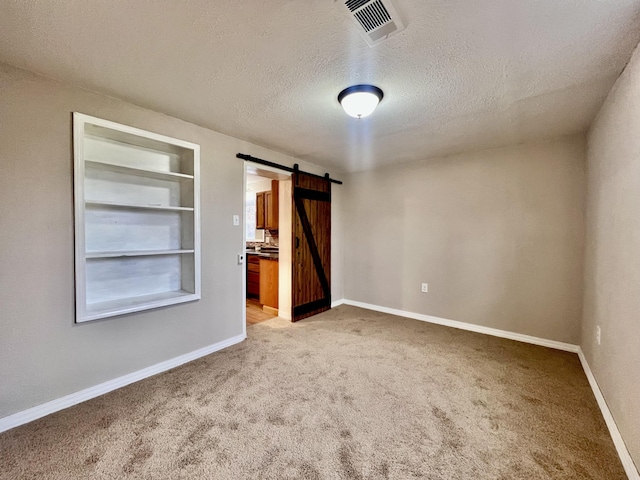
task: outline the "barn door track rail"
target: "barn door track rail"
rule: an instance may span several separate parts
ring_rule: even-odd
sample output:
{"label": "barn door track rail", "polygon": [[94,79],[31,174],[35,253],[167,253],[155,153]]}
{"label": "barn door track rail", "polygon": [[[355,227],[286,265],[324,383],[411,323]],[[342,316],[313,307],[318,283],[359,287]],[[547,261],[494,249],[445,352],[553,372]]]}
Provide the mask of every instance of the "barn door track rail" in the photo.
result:
{"label": "barn door track rail", "polygon": [[[311,176],[319,178],[324,178],[329,175],[327,173],[325,177],[302,171],[298,169],[298,164],[295,164],[293,168],[265,160],[245,154],[239,153],[236,156],[236,157],[243,160],[275,168],[292,173],[295,172],[299,172]],[[333,183],[340,184],[340,185],[344,182],[331,178],[328,179]]]}

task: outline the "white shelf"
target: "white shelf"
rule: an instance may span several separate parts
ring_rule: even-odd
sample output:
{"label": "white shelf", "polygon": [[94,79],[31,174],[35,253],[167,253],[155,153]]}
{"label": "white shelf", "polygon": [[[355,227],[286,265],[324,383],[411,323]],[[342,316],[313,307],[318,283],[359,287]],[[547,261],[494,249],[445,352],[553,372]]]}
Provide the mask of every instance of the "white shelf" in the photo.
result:
{"label": "white shelf", "polygon": [[199,145],[74,112],[74,183],[75,219],[76,322],[84,322],[192,301],[200,299],[200,282]]}
{"label": "white shelf", "polygon": [[85,259],[113,258],[126,257],[150,256],[157,255],[166,255],[189,254],[195,253],[193,249],[180,249],[176,250],[161,250],[139,251],[116,251],[94,252],[87,252],[85,255]]}
{"label": "white shelf", "polygon": [[90,304],[87,305],[86,310],[85,321],[92,320],[144,310],[151,308],[156,308],[182,302],[196,300],[201,297],[189,291],[179,290],[119,299]]}
{"label": "white shelf", "polygon": [[90,207],[108,207],[128,209],[142,209],[149,210],[172,211],[194,211],[193,207],[162,206],[160,205],[149,205],[131,204],[114,202],[96,201],[85,201],[86,205]]}
{"label": "white shelf", "polygon": [[164,180],[181,181],[193,180],[194,176],[186,174],[180,173],[156,170],[132,167],[111,163],[109,162],[86,159],[84,164],[88,167],[108,171],[134,175]]}

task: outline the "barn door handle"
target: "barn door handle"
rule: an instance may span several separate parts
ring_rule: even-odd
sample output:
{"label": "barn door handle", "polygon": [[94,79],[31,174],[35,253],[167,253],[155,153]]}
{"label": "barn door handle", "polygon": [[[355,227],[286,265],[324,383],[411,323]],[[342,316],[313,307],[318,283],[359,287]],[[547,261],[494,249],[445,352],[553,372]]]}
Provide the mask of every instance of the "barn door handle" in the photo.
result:
{"label": "barn door handle", "polygon": [[296,235],[296,239],[295,246],[296,249],[299,248],[300,242],[298,237]]}

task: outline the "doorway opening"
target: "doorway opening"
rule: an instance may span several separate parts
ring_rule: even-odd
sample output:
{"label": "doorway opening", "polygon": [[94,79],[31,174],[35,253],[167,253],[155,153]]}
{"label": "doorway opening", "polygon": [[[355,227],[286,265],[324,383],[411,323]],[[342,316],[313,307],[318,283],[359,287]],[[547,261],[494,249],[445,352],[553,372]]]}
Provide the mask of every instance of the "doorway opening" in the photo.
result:
{"label": "doorway opening", "polygon": [[245,326],[265,321],[278,316],[291,321],[292,227],[292,187],[291,174],[265,166],[245,162],[244,171],[244,228],[245,268],[244,272]]}

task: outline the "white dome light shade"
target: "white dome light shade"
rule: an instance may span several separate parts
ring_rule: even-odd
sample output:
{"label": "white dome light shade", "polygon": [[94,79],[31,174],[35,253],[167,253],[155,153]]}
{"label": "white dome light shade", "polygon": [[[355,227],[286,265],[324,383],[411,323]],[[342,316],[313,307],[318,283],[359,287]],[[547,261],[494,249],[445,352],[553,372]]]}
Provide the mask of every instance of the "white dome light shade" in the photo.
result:
{"label": "white dome light shade", "polygon": [[383,98],[383,91],[377,87],[370,85],[356,85],[344,89],[338,96],[338,100],[347,114],[355,118],[362,118],[372,114],[378,104]]}

